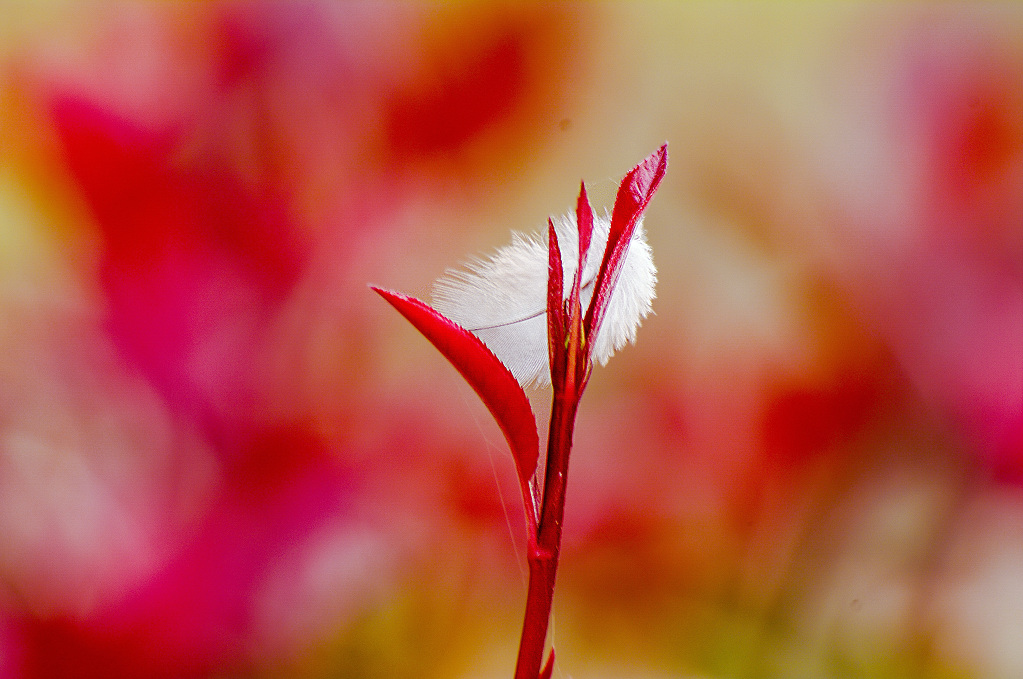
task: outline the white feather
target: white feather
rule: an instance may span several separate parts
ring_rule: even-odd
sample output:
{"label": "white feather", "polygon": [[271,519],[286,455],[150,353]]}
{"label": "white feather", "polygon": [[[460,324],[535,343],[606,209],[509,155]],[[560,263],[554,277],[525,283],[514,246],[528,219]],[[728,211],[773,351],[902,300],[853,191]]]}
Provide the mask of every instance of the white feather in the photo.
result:
{"label": "white feather", "polygon": [[[547,233],[528,236],[513,232],[511,244],[499,249],[488,259],[475,257],[466,262],[463,270],[450,270],[433,285],[433,306],[444,315],[477,335],[509,369],[522,386],[533,384],[544,386],[550,383],[548,359],[546,305],[548,257]],[[592,358],[603,364],[628,342],[634,342],[638,326],[649,313],[655,293],[656,271],[641,219],[635,229],[622,269],[597,337],[591,338]],[[606,216],[595,218],[590,249],[583,269],[581,299],[583,314],[588,306],[607,241],[610,219]],[[575,214],[570,214],[554,220],[564,271],[564,296],[569,296],[578,260],[578,233]]]}

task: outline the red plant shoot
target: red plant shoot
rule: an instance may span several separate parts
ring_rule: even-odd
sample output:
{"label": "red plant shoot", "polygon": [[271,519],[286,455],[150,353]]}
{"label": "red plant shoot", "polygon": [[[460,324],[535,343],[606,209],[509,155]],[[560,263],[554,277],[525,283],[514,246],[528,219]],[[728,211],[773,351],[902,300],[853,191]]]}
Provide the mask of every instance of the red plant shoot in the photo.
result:
{"label": "red plant shoot", "polygon": [[[570,452],[577,409],[591,373],[595,339],[602,326],[642,214],[664,176],[667,165],[666,143],[629,172],[620,184],[607,231],[608,237],[594,280],[583,281],[594,231],[594,216],[583,184],[574,214],[578,236],[578,259],[571,280],[566,282],[560,241],[553,219],[548,222],[546,321],[549,369],[552,388],[552,406],[542,492],[536,482],[539,447],[535,418],[519,382],[491,349],[472,332],[417,299],[377,288],[373,288],[411,322],[458,370],[479,395],[505,435],[517,466],[527,522],[529,578],[525,614],[514,679],[549,679],[553,673],[554,649],[543,662],[560,552]],[[593,292],[585,311],[581,299],[582,289],[592,285]]]}

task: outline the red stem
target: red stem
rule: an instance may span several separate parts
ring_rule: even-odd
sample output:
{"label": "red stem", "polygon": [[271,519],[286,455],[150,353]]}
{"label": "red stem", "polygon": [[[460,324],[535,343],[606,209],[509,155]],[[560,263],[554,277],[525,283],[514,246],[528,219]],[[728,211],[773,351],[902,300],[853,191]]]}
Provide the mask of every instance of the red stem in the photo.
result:
{"label": "red stem", "polygon": [[554,592],[560,549],[569,457],[577,408],[581,391],[571,373],[564,389],[555,389],[551,415],[544,489],[540,520],[536,538],[529,546],[529,581],[524,622],[514,679],[537,679],[541,669]]}

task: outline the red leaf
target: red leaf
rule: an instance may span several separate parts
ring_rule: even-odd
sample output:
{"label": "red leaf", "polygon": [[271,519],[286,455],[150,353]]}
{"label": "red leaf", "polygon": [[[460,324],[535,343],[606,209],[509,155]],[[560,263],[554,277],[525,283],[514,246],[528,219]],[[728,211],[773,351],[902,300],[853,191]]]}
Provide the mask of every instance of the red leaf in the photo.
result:
{"label": "red leaf", "polygon": [[631,227],[650,201],[666,171],[667,165],[667,145],[666,143],[634,168],[625,176],[620,184],[612,214],[609,241],[617,240]]}
{"label": "red leaf", "polygon": [[560,250],[556,232],[553,221],[549,219],[549,248],[547,317],[548,331],[549,361],[552,385],[562,384],[565,362],[560,358],[565,351],[565,339],[567,328],[563,302],[563,280],[564,276]]}
{"label": "red leaf", "polygon": [[585,186],[582,182],[577,203],[578,251],[578,263],[572,293],[572,298],[577,298],[580,291],[582,274],[590,245],[593,227],[593,213],[586,192]]}
{"label": "red leaf", "polygon": [[553,671],[555,656],[554,650],[552,647],[547,661],[539,675],[539,679],[551,679]]}
{"label": "red leaf", "polygon": [[539,451],[539,442],[535,419],[525,393],[505,365],[474,335],[418,299],[370,286],[393,306],[435,346],[461,374],[480,397],[499,425],[512,451],[522,487],[528,515],[534,516],[529,505],[532,497],[531,480],[536,469]]}
{"label": "red leaf", "polygon": [[587,335],[592,336],[597,333],[609,300],[615,286],[637,222],[659,185],[667,169],[667,145],[666,143],[629,172],[620,184],[612,214],[608,240],[596,282],[595,292],[588,309],[584,325]]}

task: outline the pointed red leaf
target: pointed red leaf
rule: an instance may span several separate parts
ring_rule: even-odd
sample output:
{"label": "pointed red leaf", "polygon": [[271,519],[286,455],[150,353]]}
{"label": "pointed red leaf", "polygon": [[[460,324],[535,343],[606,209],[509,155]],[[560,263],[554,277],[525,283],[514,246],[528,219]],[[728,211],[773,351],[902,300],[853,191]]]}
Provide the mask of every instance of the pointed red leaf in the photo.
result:
{"label": "pointed red leaf", "polygon": [[565,351],[565,339],[567,328],[563,302],[563,282],[564,276],[560,249],[556,232],[553,221],[549,219],[548,248],[549,259],[548,272],[548,288],[547,311],[549,362],[552,384],[556,385],[563,382],[563,373],[565,362],[560,358]]}
{"label": "pointed red leaf", "polygon": [[657,189],[667,169],[667,145],[666,143],[629,172],[620,184],[612,214],[608,240],[596,282],[595,292],[587,311],[584,326],[588,336],[597,334],[612,292],[615,286],[637,222]]}
{"label": "pointed red leaf", "polygon": [[572,298],[577,298],[580,291],[582,274],[590,246],[593,227],[593,212],[586,193],[585,184],[581,183],[580,192],[577,203],[577,210],[578,242],[579,247],[578,258],[575,280],[573,285]]}
{"label": "pointed red leaf", "polygon": [[555,658],[554,648],[552,648],[548,657],[548,659],[539,675],[539,679],[551,679],[553,671]]}
{"label": "pointed red leaf", "polygon": [[539,444],[535,418],[524,391],[505,365],[474,335],[418,299],[371,286],[373,290],[379,294],[393,306],[448,359],[480,397],[497,422],[512,451],[527,507],[527,514],[533,514],[529,506],[531,499],[531,481],[537,465]]}
{"label": "pointed red leaf", "polygon": [[664,144],[629,172],[623,179],[619,187],[612,214],[609,241],[617,240],[631,227],[650,201],[666,171],[667,165],[667,144]]}

